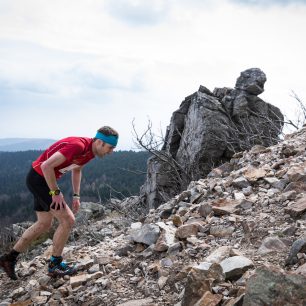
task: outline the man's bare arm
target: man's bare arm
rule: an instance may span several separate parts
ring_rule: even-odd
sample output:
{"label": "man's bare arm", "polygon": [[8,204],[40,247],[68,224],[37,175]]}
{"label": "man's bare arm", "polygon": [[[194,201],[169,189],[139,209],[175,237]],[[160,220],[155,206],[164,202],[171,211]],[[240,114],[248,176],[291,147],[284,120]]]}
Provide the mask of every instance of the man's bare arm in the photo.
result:
{"label": "man's bare arm", "polygon": [[58,188],[56,180],[55,172],[54,168],[60,165],[64,162],[65,162],[66,158],[64,155],[59,152],[56,152],[48,159],[42,163],[41,168],[44,175],[44,177],[50,189],[50,190],[54,190]]}
{"label": "man's bare arm", "polygon": [[80,187],[82,175],[82,167],[80,167],[72,169],[72,185],[73,191],[74,193],[79,195],[80,193]]}
{"label": "man's bare arm", "polygon": [[[54,168],[60,165],[64,162],[65,162],[66,158],[64,155],[59,152],[56,152],[48,159],[42,163],[41,168],[48,186],[49,186],[50,190],[54,190],[58,189],[55,172]],[[58,210],[65,209],[66,205],[63,194],[61,193],[58,195],[52,195],[51,211],[54,210]]]}

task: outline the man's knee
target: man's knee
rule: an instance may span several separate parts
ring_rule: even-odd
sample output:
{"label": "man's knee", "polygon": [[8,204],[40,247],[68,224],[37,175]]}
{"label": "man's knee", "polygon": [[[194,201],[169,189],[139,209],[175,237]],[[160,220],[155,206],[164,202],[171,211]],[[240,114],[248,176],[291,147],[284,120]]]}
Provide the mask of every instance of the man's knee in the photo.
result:
{"label": "man's knee", "polygon": [[71,216],[67,216],[67,217],[61,220],[60,219],[60,223],[64,226],[68,228],[72,228],[74,226],[75,222],[75,218],[72,214]]}
{"label": "man's knee", "polygon": [[71,217],[70,215],[70,219],[69,217],[68,221],[71,228],[73,227],[75,223],[75,218],[73,214]]}
{"label": "man's knee", "polygon": [[38,220],[37,225],[39,228],[41,232],[47,232],[51,229],[52,225],[52,222],[39,222]]}

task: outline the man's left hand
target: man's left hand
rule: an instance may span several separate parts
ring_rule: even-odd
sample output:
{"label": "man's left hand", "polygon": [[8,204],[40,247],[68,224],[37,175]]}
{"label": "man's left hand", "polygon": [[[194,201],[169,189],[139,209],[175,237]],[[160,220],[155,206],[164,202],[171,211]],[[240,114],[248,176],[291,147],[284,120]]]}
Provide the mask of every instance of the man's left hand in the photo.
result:
{"label": "man's left hand", "polygon": [[75,215],[79,210],[80,206],[80,199],[76,198],[73,198],[72,206],[72,210]]}

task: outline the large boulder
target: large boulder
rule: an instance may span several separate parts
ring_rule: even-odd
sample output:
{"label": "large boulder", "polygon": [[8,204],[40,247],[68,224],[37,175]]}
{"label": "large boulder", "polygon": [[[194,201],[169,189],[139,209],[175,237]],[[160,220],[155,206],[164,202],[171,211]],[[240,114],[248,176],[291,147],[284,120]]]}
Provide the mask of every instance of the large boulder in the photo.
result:
{"label": "large boulder", "polygon": [[246,293],[244,298],[243,305],[248,305],[252,306],[261,305],[306,305],[306,277],[301,275],[291,274],[282,272],[279,268],[268,268],[264,267],[256,270],[254,275],[248,280],[246,288]]}

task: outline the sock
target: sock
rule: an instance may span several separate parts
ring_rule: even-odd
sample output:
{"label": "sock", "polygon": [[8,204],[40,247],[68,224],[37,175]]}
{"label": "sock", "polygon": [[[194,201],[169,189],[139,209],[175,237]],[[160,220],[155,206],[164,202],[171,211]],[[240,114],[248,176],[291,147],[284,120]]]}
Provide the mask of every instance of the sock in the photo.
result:
{"label": "sock", "polygon": [[7,258],[12,261],[16,261],[18,256],[18,255],[21,253],[13,249],[12,250],[10,253],[9,252]]}
{"label": "sock", "polygon": [[63,260],[62,256],[54,256],[52,255],[50,259],[50,265],[53,266],[59,265],[62,261]]}

